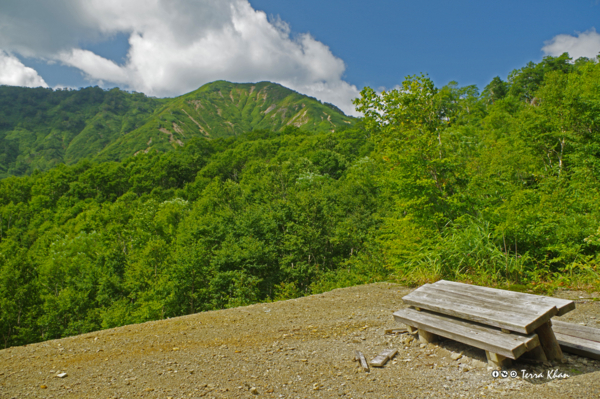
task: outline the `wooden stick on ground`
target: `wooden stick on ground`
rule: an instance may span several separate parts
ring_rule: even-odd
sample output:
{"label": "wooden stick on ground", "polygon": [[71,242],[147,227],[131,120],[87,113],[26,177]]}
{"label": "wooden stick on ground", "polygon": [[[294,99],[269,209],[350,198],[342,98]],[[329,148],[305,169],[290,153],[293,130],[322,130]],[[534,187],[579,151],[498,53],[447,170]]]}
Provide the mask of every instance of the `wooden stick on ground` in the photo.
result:
{"label": "wooden stick on ground", "polygon": [[404,328],[395,328],[393,329],[386,329],[384,333],[385,334],[400,334],[407,333],[408,331],[408,329]]}
{"label": "wooden stick on ground", "polygon": [[356,351],[355,354],[356,355],[355,358],[359,360],[361,367],[367,372],[371,371],[370,370],[369,366],[364,356],[361,351]]}

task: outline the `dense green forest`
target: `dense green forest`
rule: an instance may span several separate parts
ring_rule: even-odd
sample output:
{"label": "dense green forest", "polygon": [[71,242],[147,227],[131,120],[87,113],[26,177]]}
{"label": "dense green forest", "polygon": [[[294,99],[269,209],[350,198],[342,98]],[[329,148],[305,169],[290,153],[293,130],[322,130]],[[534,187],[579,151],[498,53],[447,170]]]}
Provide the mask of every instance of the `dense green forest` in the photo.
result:
{"label": "dense green forest", "polygon": [[384,280],[413,284],[444,278],[546,293],[559,286],[600,288],[598,266],[600,255],[600,62],[581,58],[573,63],[565,54],[513,71],[505,82],[496,77],[480,94],[475,86],[461,87],[453,83],[437,89],[426,75],[408,76],[399,89],[381,93],[365,87],[355,105],[366,117],[346,127],[330,131],[310,131],[291,125],[275,131],[261,129],[212,140],[196,137],[170,152],[142,152],[118,162],[81,161],[20,177],[9,177],[0,181],[0,334],[5,347],[190,313],[295,297],[351,285]]}
{"label": "dense green forest", "polygon": [[61,90],[0,86],[0,177],[28,175],[35,170],[45,171],[61,163],[72,165],[83,159],[98,161],[120,161],[139,152],[166,152],[182,146],[189,140],[196,137],[217,138],[237,135],[255,130],[266,129],[279,132],[287,126],[296,126],[312,132],[328,132],[353,123],[355,118],[348,117],[336,107],[270,82],[243,84],[218,81],[207,84],[192,92],[179,97],[162,99],[150,98],[140,93],[128,93],[117,88],[107,91],[94,87],[77,90]]}

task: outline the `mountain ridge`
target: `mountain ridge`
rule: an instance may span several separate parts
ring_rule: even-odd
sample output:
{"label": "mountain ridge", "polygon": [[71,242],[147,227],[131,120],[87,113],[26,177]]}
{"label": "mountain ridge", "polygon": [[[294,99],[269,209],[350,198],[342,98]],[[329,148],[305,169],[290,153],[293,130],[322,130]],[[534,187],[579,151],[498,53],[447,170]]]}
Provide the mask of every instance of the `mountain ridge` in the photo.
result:
{"label": "mountain ridge", "polygon": [[[287,126],[294,126],[315,132],[331,131],[344,125],[351,125],[353,119],[314,98],[303,95],[278,84],[269,82],[247,83],[233,83],[225,81],[215,81],[174,99],[157,110],[145,125],[107,146],[98,156],[101,161],[118,160],[142,151],[147,152],[151,150],[165,151],[177,145],[182,146],[188,138],[197,136],[211,138],[230,137],[254,130],[266,130],[281,131]],[[136,152],[131,151],[131,147],[136,148]]]}

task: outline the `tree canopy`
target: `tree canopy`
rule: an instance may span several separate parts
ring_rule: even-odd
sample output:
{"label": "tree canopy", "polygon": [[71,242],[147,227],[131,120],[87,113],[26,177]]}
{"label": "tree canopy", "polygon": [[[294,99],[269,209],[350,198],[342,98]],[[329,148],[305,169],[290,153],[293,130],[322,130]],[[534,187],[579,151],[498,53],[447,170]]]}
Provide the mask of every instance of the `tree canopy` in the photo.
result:
{"label": "tree canopy", "polygon": [[212,139],[196,137],[168,152],[142,152],[119,161],[80,160],[70,165],[58,164],[49,170],[0,180],[0,333],[4,346],[18,345],[111,327],[258,302],[284,299],[351,285],[383,280],[417,284],[442,278],[544,292],[561,286],[598,287],[600,234],[600,65],[595,59],[573,62],[563,55],[514,71],[505,82],[496,77],[480,94],[475,86],[460,87],[455,82],[438,89],[427,75],[408,76],[399,88],[380,93],[365,87],[355,105],[365,118],[334,131],[306,131],[291,125],[277,131],[258,129],[231,137]]}

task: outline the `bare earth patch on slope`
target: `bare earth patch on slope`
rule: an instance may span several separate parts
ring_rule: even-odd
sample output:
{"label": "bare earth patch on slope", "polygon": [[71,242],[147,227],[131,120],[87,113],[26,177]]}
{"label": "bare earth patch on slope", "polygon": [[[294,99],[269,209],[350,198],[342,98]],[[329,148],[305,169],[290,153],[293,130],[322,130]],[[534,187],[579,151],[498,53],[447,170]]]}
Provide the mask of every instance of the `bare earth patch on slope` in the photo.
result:
{"label": "bare earth patch on slope", "polygon": [[[196,314],[172,319],[134,325],[0,351],[0,397],[38,397],[95,398],[99,397],[248,398],[257,396],[275,398],[312,398],[497,397],[551,398],[580,397],[600,392],[600,368],[598,362],[573,356],[568,357],[569,363],[551,367],[567,370],[571,377],[562,379],[493,378],[484,361],[484,352],[450,341],[422,346],[408,334],[385,334],[386,329],[401,327],[393,321],[392,312],[404,307],[401,298],[412,290],[393,284],[372,284],[291,300]],[[371,368],[371,373],[365,373],[353,359],[355,350],[360,350],[369,360],[382,351],[390,348],[399,349],[397,356],[383,368]],[[600,306],[595,302],[569,313],[576,320],[598,320],[590,317],[600,317]],[[528,371],[547,373],[544,367],[517,364]]]}

